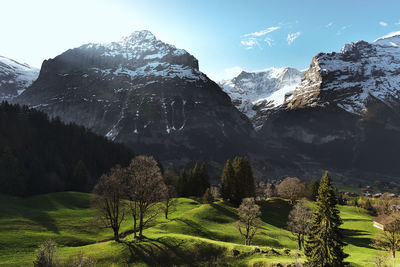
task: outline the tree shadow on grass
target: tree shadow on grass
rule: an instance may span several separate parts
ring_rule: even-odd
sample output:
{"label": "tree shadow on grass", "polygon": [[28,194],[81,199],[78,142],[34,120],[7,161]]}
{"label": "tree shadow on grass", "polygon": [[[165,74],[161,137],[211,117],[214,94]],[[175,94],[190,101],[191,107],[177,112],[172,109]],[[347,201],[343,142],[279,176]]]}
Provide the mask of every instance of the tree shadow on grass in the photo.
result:
{"label": "tree shadow on grass", "polygon": [[[55,220],[48,214],[48,210],[49,211],[57,209],[51,201],[44,201],[44,208],[38,202],[34,207],[33,204],[35,203],[30,203],[30,199],[28,198],[26,199],[20,199],[22,200],[20,204],[24,208],[16,208],[10,212],[6,212],[6,216],[10,218],[18,218],[18,217],[27,219],[33,223],[45,228],[46,230],[54,233],[59,234],[59,230]],[[2,213],[1,209],[0,213]]]}
{"label": "tree shadow on grass", "polygon": [[224,249],[215,247],[210,245],[197,246],[193,252],[187,247],[184,246],[185,241],[181,239],[160,237],[156,239],[146,238],[139,242],[135,241],[131,242],[123,242],[128,248],[130,255],[128,262],[129,265],[134,266],[133,263],[142,262],[150,266],[204,266],[200,263],[217,257],[223,253]]}
{"label": "tree shadow on grass", "polygon": [[290,211],[292,207],[288,204],[288,202],[281,199],[273,199],[267,201],[263,200],[258,202],[260,206],[261,216],[262,221],[263,221],[276,227],[281,228],[285,228],[287,224],[287,219]]}
{"label": "tree shadow on grass", "polygon": [[351,244],[358,247],[371,248],[372,248],[371,244],[372,242],[371,238],[363,237],[358,237],[360,236],[364,236],[368,234],[369,232],[361,230],[355,230],[347,229],[343,229],[344,241],[349,244]]}
{"label": "tree shadow on grass", "polygon": [[[229,209],[219,204],[212,203],[211,206],[215,209],[219,211],[221,215],[223,215],[232,218],[233,221],[235,221],[239,219],[238,214]],[[225,219],[220,219],[216,218],[215,221],[221,223],[225,223],[232,222]]]}
{"label": "tree shadow on grass", "polygon": [[188,226],[187,230],[188,230],[187,234],[189,234],[201,237],[205,237],[205,238],[217,240],[218,238],[218,236],[214,233],[208,230],[207,228],[200,224],[191,220],[187,219],[179,218],[175,218],[177,219],[173,219],[170,221],[175,221],[180,222]]}

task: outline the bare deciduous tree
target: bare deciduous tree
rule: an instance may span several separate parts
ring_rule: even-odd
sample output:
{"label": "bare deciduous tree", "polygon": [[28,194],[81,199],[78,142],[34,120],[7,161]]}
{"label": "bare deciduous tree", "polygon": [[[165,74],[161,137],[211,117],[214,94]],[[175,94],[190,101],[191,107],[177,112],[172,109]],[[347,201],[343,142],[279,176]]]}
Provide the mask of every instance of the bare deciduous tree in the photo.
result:
{"label": "bare deciduous tree", "polygon": [[387,263],[389,262],[389,258],[388,255],[382,253],[378,253],[376,256],[371,258],[371,262],[372,262],[374,266],[379,267],[386,267],[391,266]]}
{"label": "bare deciduous tree", "polygon": [[311,209],[306,206],[306,203],[303,199],[295,204],[292,210],[290,211],[288,219],[288,226],[287,224],[288,229],[295,237],[298,243],[298,249],[301,250],[304,248],[304,239],[308,232],[312,224],[312,217],[313,215]]}
{"label": "bare deciduous tree", "polygon": [[72,255],[64,262],[63,267],[96,267],[96,262],[97,262],[95,258],[90,256],[85,255],[83,252],[80,252],[76,255]]}
{"label": "bare deciduous tree", "polygon": [[275,185],[271,183],[267,184],[265,189],[264,190],[264,195],[266,198],[270,198],[275,196],[275,192],[276,190]]}
{"label": "bare deciduous tree", "polygon": [[400,246],[400,218],[398,217],[393,217],[393,221],[385,225],[385,229],[379,233],[377,237],[374,241],[374,246],[378,248],[384,249],[390,252],[392,256],[394,259],[396,255],[396,251],[399,250]]}
{"label": "bare deciduous tree", "polygon": [[60,266],[57,251],[58,250],[56,242],[52,240],[46,240],[40,245],[38,249],[38,253],[34,262],[34,267],[47,267]]}
{"label": "bare deciduous tree", "polygon": [[123,191],[122,189],[123,185],[124,169],[117,165],[116,167],[112,168],[108,174],[103,174],[100,178],[93,191],[94,195],[92,202],[93,206],[98,210],[98,218],[100,222],[104,227],[113,229],[114,234],[114,239],[119,242],[119,232],[120,226],[122,222],[125,218],[126,210],[126,206],[123,197]]}
{"label": "bare deciduous tree", "polygon": [[394,203],[394,201],[391,195],[391,194],[386,192],[381,196],[377,202],[376,201],[375,208],[376,210],[379,215],[384,214],[389,215],[392,213],[392,209],[391,208]]}
{"label": "bare deciduous tree", "polygon": [[163,210],[159,202],[163,200],[165,197],[167,190],[166,186],[163,180],[162,175],[157,163],[153,157],[147,156],[136,156],[127,168],[127,172],[125,178],[125,194],[131,203],[130,205],[132,213],[134,217],[135,236],[136,238],[136,220],[139,220],[138,229],[139,233],[138,238],[143,239],[143,230],[146,225],[157,217],[158,214]]}
{"label": "bare deciduous tree", "polygon": [[168,214],[173,211],[177,202],[176,196],[177,196],[176,188],[177,184],[177,180],[178,178],[176,174],[172,171],[167,169],[164,173],[164,182],[166,186],[166,191],[164,201],[164,210],[165,218],[168,219]]}
{"label": "bare deciduous tree", "polygon": [[235,224],[239,232],[245,239],[245,245],[250,245],[251,242],[261,225],[261,221],[259,217],[261,213],[260,208],[255,202],[254,198],[244,198],[241,204],[238,209],[239,221]]}
{"label": "bare deciduous tree", "polygon": [[300,181],[298,178],[286,177],[277,187],[277,192],[279,196],[289,199],[289,203],[294,206],[295,201],[299,198],[304,191],[304,186]]}

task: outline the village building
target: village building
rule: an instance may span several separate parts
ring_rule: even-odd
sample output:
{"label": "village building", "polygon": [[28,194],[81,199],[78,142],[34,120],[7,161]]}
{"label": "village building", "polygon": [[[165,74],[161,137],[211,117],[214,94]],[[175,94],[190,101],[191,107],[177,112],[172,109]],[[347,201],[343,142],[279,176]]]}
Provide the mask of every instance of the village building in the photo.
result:
{"label": "village building", "polygon": [[373,223],[373,226],[382,230],[386,230],[385,229],[386,226],[394,221],[394,218],[391,216],[384,214],[380,215],[379,216],[372,219]]}

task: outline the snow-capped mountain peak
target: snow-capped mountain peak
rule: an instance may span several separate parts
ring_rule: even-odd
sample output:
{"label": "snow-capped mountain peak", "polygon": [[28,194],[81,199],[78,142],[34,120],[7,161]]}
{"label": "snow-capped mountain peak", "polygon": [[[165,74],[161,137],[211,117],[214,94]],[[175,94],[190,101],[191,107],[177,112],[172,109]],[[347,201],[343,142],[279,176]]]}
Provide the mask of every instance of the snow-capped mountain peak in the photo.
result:
{"label": "snow-capped mountain peak", "polygon": [[[172,45],[165,43],[157,39],[150,31],[144,30],[142,31],[136,31],[129,35],[121,38],[120,41],[103,44],[98,44],[92,43],[81,46],[82,49],[92,49],[101,50],[102,52],[101,56],[106,57],[122,57],[130,61],[149,60],[154,61],[163,59],[165,57],[179,57],[188,54],[184,49],[179,49]],[[195,67],[198,67],[197,63]]]}
{"label": "snow-capped mountain peak", "polygon": [[254,72],[243,71],[237,76],[230,80],[226,80],[219,82],[219,84],[225,92],[229,94],[233,102],[238,109],[250,118],[253,118],[258,112],[278,106],[284,103],[286,99],[300,82],[303,72],[293,68],[278,68],[272,67],[259,71],[252,71]]}
{"label": "snow-capped mountain peak", "polygon": [[379,38],[372,43],[383,46],[388,46],[399,47],[400,45],[400,31],[396,31],[396,32],[389,33],[389,34]]}
{"label": "snow-capped mountain peak", "polygon": [[10,100],[19,95],[38,78],[39,70],[24,63],[24,64],[20,63],[16,61],[6,57],[0,56],[0,100]]}
{"label": "snow-capped mountain peak", "polygon": [[318,106],[335,105],[340,108],[355,114],[362,114],[366,109],[368,101],[373,98],[381,101],[389,106],[395,106],[400,98],[400,81],[399,77],[400,71],[400,32],[395,32],[378,39],[371,43],[360,41],[344,45],[339,53],[321,53],[314,57],[310,66],[300,84],[295,90],[288,106],[290,108],[301,108],[307,106]]}

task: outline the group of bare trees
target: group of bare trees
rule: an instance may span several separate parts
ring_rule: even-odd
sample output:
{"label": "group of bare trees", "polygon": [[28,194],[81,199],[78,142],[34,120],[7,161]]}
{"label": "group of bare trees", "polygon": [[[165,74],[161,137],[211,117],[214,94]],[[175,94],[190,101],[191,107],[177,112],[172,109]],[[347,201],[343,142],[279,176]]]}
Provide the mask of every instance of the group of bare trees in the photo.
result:
{"label": "group of bare trees", "polygon": [[34,267],[96,267],[96,259],[90,256],[85,255],[83,252],[78,252],[80,253],[74,255],[70,255],[66,260],[61,260],[58,249],[58,246],[56,242],[50,239],[44,241],[39,247],[37,251],[36,257],[33,263]]}
{"label": "group of bare trees", "polygon": [[312,201],[316,201],[317,199],[319,185],[320,185],[318,180],[312,180],[308,182],[302,182],[299,178],[295,177],[287,177],[276,186],[276,194],[281,197],[288,199],[290,204],[294,205],[296,201],[302,198],[306,198]]}
{"label": "group of bare trees", "polygon": [[[118,166],[111,169],[109,173],[102,175],[94,189],[94,194],[93,205],[98,209],[98,218],[102,225],[112,229],[114,233],[114,239],[119,242],[119,234],[121,223],[131,215],[133,222],[133,230],[135,238],[142,239],[145,226],[155,219],[164,210],[166,219],[173,203],[174,189],[172,186],[167,186],[157,162],[153,157],[145,156],[136,156],[131,162],[129,166],[125,168]],[[170,174],[166,173],[169,179]]]}

